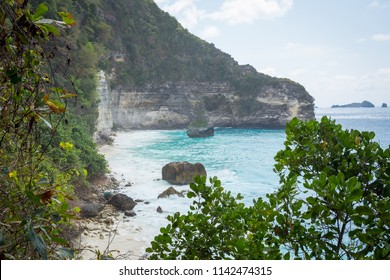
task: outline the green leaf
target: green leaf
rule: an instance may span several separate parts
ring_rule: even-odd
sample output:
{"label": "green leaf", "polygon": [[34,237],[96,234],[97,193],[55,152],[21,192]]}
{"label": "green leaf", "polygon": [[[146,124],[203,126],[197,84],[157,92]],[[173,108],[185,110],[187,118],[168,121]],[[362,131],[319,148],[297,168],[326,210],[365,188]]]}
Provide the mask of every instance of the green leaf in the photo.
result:
{"label": "green leaf", "polygon": [[65,111],[66,110],[64,105],[57,101],[53,100],[46,100],[45,102],[48,107],[55,113],[60,114],[60,113],[64,113]]}
{"label": "green leaf", "polygon": [[58,14],[63,18],[61,19],[65,22],[64,23],[70,26],[72,26],[76,24],[75,20],[73,18],[72,14],[71,14],[67,12],[59,12]]}
{"label": "green leaf", "polygon": [[350,194],[348,197],[349,202],[358,201],[362,198],[363,194],[363,190],[361,189],[354,189]]}
{"label": "green leaf", "polygon": [[26,191],[26,195],[29,200],[30,198],[30,201],[34,204],[38,206],[41,206],[42,205],[40,196],[35,195],[32,191]]}
{"label": "green leaf", "polygon": [[76,253],[72,250],[68,248],[60,248],[56,250],[56,252],[57,256],[61,259],[74,259],[74,253]]}
{"label": "green leaf", "polygon": [[191,191],[187,193],[187,197],[190,198],[194,198],[198,196],[193,192],[192,193]]}
{"label": "green leaf", "polygon": [[48,33],[51,33],[55,35],[56,36],[60,35],[60,32],[59,31],[54,25],[50,24],[42,24],[42,26],[41,24],[42,28],[46,29],[47,34]]}
{"label": "green leaf", "polygon": [[10,80],[11,83],[13,84],[17,84],[22,81],[22,78],[18,76],[18,72],[16,68],[15,68],[13,69],[12,69],[5,71],[5,73]]}
{"label": "green leaf", "polygon": [[372,210],[372,209],[367,206],[360,206],[356,207],[356,208],[355,212],[361,215],[372,215],[374,214]]}
{"label": "green leaf", "polygon": [[37,8],[35,13],[32,16],[33,21],[37,21],[37,20],[41,19],[42,16],[48,11],[48,7],[43,3],[41,3]]}
{"label": "green leaf", "polygon": [[43,259],[47,259],[47,256],[46,245],[42,237],[36,233],[30,220],[26,225],[25,228],[26,233],[25,234],[27,240],[29,240],[34,247],[36,251],[40,254]]}
{"label": "green leaf", "polygon": [[244,238],[240,238],[236,243],[236,245],[237,249],[241,251],[245,249],[246,247],[246,240]]}
{"label": "green leaf", "polygon": [[68,243],[65,239],[53,236],[50,237],[52,241],[58,244],[65,245],[69,244]]}

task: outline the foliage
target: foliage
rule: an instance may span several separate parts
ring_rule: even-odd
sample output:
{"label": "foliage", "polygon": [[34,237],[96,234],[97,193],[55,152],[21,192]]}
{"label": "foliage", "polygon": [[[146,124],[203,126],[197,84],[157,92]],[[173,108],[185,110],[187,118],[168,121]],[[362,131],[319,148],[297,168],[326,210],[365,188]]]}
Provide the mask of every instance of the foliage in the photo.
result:
{"label": "foliage", "polygon": [[373,141],[375,134],[371,132],[360,132],[356,130],[344,130],[333,121],[325,117],[319,122],[315,121],[303,122],[295,119],[289,123],[286,131],[287,139],[285,143],[285,149],[277,154],[275,169],[279,173],[281,185],[279,190],[273,197],[277,202],[279,211],[283,214],[283,220],[280,224],[283,237],[287,246],[299,257],[321,259],[361,259],[365,258],[386,259],[390,258],[390,149],[382,149],[378,143]]}
{"label": "foliage", "polygon": [[[91,0],[78,1],[68,0],[46,0],[49,7],[51,15],[55,16],[58,11],[69,10],[79,24],[66,32],[66,43],[73,48],[71,59],[75,65],[74,71],[78,73],[74,76],[77,81],[83,83],[91,78],[88,73],[91,68],[98,66],[111,75],[111,88],[122,88],[144,86],[148,84],[159,84],[169,82],[228,82],[237,93],[243,96],[253,95],[266,86],[273,86],[278,85],[282,82],[288,83],[292,82],[257,73],[253,66],[248,72],[248,66],[241,66],[229,55],[218,49],[213,45],[193,35],[189,31],[182,27],[176,19],[160,9],[154,1],[142,0],[119,0],[115,1]],[[40,0],[34,0],[33,3],[38,4]],[[302,86],[299,91],[305,92]]]}
{"label": "foliage", "polygon": [[383,150],[373,139],[375,133],[344,130],[335,122],[325,117],[319,122],[314,120],[306,122],[294,119],[287,125],[285,148],[276,155],[275,171],[279,174],[281,186],[277,191],[255,201],[250,207],[239,202],[241,195],[233,196],[222,188],[221,183],[215,178],[210,180],[211,186],[206,186],[206,178],[197,177],[194,183],[190,185],[189,198],[195,198],[189,212],[183,216],[179,213],[168,217],[169,224],[160,230],[161,234],[155,237],[147,251],[152,259],[390,259],[390,189],[390,148]]}
{"label": "foliage", "polygon": [[[95,130],[99,97],[96,91],[98,66],[100,60],[104,52],[103,46],[97,43],[97,36],[92,37],[88,30],[91,25],[100,24],[97,18],[87,24],[84,13],[90,13],[79,9],[81,5],[85,5],[89,2],[61,1],[50,0],[46,4],[49,9],[47,14],[51,16],[56,20],[62,19],[63,14],[65,20],[73,28],[64,28],[59,30],[60,36],[53,37],[49,42],[45,42],[43,47],[50,56],[49,68],[57,87],[64,88],[70,88],[77,94],[76,98],[68,99],[65,112],[59,118],[51,120],[57,122],[55,133],[49,134],[41,131],[44,136],[40,139],[43,145],[47,145],[51,155],[56,155],[53,159],[56,164],[61,163],[71,166],[77,170],[74,174],[83,174],[87,170],[87,180],[108,172],[106,160],[97,152],[96,144],[91,140]],[[59,153],[59,142],[68,142],[74,144],[74,149],[66,155]],[[88,181],[83,177],[73,176],[71,180],[79,185],[88,185]],[[39,7],[41,1],[31,0],[32,7]],[[64,12],[71,10],[72,14]],[[91,37],[92,41],[85,39]]]}
{"label": "foliage", "polygon": [[169,225],[161,230],[161,234],[155,237],[147,251],[151,254],[150,259],[237,259],[280,258],[279,250],[269,249],[265,244],[274,244],[273,236],[267,236],[267,224],[262,217],[269,211],[268,207],[262,207],[263,201],[259,200],[256,207],[247,207],[240,201],[243,197],[239,194],[234,197],[231,193],[224,190],[217,178],[210,179],[211,186],[206,186],[206,177],[197,176],[194,183],[190,185],[191,191],[186,195],[190,198],[195,198],[189,212],[185,216],[178,213],[168,217]]}
{"label": "foliage", "polygon": [[[67,118],[72,116],[67,111],[69,103],[73,101],[77,95],[64,87],[60,87],[59,83],[66,85],[69,62],[56,44],[62,28],[74,25],[74,21],[69,13],[61,11],[58,19],[47,19],[43,17],[49,8],[44,4],[37,5],[33,12],[27,1],[14,1],[2,0],[0,11],[0,86],[1,91],[0,102],[1,115],[0,130],[0,222],[0,257],[10,259],[63,258],[73,258],[73,253],[63,231],[78,209],[69,209],[68,200],[72,198],[73,188],[71,182],[78,179],[84,180],[88,173],[83,166],[82,151],[77,149],[76,140],[66,134],[67,126],[70,122]],[[90,161],[91,157],[84,160]]]}

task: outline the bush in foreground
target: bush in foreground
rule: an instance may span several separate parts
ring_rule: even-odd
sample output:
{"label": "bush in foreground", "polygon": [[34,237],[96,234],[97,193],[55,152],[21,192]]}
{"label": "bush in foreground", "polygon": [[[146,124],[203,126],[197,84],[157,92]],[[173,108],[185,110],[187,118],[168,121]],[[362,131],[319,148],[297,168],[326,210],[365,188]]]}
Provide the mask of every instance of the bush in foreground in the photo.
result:
{"label": "bush in foreground", "polygon": [[306,122],[294,119],[287,125],[285,147],[275,157],[276,162],[274,170],[279,174],[280,186],[277,191],[255,201],[249,206],[242,203],[240,194],[234,196],[229,192],[224,190],[217,178],[210,179],[210,185],[207,185],[205,177],[197,177],[187,197],[195,199],[186,215],[178,213],[168,217],[169,224],[160,230],[161,234],[155,237],[147,251],[150,255],[150,259],[390,259],[390,150],[381,148],[374,140],[374,132],[360,132],[356,130],[345,130],[333,121],[325,117],[320,121],[313,120]]}

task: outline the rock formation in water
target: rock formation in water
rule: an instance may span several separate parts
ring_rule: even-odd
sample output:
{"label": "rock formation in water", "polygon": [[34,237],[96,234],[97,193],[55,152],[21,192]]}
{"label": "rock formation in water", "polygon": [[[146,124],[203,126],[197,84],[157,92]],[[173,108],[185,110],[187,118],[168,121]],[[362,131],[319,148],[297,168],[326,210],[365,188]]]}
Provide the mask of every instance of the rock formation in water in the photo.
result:
{"label": "rock formation in water", "polygon": [[208,127],[210,126],[204,127],[191,127],[191,126],[186,130],[186,134],[191,138],[202,138],[214,136],[215,131],[214,127]]}
{"label": "rock formation in water", "polygon": [[175,195],[179,197],[184,197],[184,195],[183,194],[179,192],[171,186],[159,195],[158,194],[158,199],[163,198],[167,198],[171,196]]}
{"label": "rock formation in water", "polygon": [[185,185],[191,183],[196,175],[203,176],[207,176],[207,173],[203,164],[199,163],[194,164],[187,162],[172,162],[165,165],[162,169],[162,179],[172,184],[177,185]]}

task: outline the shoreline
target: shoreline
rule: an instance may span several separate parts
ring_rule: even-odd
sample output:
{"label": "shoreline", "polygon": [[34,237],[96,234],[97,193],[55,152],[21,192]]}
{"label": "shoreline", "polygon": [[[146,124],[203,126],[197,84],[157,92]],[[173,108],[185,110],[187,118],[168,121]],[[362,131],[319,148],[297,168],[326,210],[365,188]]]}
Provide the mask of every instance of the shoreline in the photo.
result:
{"label": "shoreline", "polygon": [[120,193],[120,183],[114,174],[111,173],[91,183],[89,190],[81,190],[82,195],[75,201],[70,202],[71,207],[100,203],[105,207],[93,217],[83,217],[81,212],[75,224],[78,231],[77,237],[72,239],[72,245],[77,253],[76,259],[83,260],[94,260],[103,258],[129,260],[134,260],[145,259],[145,249],[150,245],[142,240],[138,240],[127,233],[132,231],[137,232],[142,231],[141,227],[137,225],[133,217],[127,217],[123,211],[117,209],[108,203],[103,196],[104,192]]}

